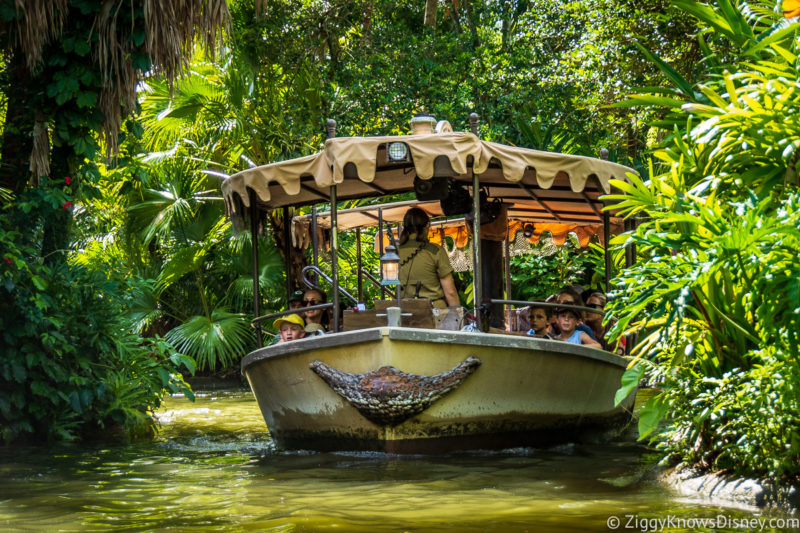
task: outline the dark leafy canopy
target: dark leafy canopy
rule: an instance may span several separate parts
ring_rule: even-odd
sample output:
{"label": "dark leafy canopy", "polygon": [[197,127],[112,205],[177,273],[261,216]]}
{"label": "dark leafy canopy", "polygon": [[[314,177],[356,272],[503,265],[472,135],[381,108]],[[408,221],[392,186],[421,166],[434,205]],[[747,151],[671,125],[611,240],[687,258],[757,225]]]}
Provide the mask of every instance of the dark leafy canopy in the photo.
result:
{"label": "dark leafy canopy", "polygon": [[[800,464],[795,446],[799,439],[796,414],[800,406],[797,390],[800,301],[800,264],[796,259],[800,222],[796,148],[800,143],[800,122],[797,118],[798,90],[798,26],[782,19],[765,3],[755,2],[737,7],[723,0],[715,6],[680,1],[676,3],[704,24],[703,63],[709,72],[694,85],[659,60],[659,64],[676,86],[672,90],[636,94],[627,104],[643,104],[667,107],[661,125],[667,128],[664,143],[654,152],[661,164],[650,167],[649,179],[616,184],[627,194],[616,196],[627,214],[639,218],[639,228],[616,240],[620,245],[635,243],[643,258],[618,278],[611,310],[619,319],[611,334],[638,332],[637,358],[651,373],[664,379],[664,392],[651,400],[642,411],[639,428],[643,436],[655,435],[662,448],[677,458],[709,468],[728,469],[747,475],[795,475]],[[642,376],[643,369],[634,367],[630,373]]]}
{"label": "dark leafy canopy", "polygon": [[[440,3],[434,29],[423,24],[424,1],[314,2],[286,1],[270,2],[265,13],[257,17],[248,2],[234,4],[232,14],[236,41],[232,51],[238,64],[252,73],[259,114],[254,123],[266,127],[252,143],[253,147],[282,147],[281,158],[306,152],[306,139],[320,139],[325,117],[336,118],[342,135],[387,134],[407,131],[408,120],[415,112],[426,111],[465,130],[469,113],[475,111],[483,117],[482,135],[489,139],[549,149],[565,137],[574,138],[575,149],[593,155],[601,145],[624,151],[637,145],[636,135],[644,126],[638,121],[631,122],[629,112],[602,110],[636,85],[656,85],[659,71],[635,53],[634,41],[642,40],[655,51],[665,51],[689,66],[697,48],[685,39],[685,33],[692,31],[686,17],[665,17],[667,3],[611,2],[576,3],[535,1],[509,2],[448,2]],[[266,162],[253,152],[247,153],[255,162]],[[538,137],[531,129],[550,133]]]}

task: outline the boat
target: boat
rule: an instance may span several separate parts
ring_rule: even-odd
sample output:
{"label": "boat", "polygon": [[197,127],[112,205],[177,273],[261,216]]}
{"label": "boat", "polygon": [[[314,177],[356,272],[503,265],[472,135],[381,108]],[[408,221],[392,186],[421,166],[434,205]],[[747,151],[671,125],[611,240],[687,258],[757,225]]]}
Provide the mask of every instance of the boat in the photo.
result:
{"label": "boat", "polygon": [[[502,256],[502,242],[481,239],[487,227],[482,216],[471,216],[472,240],[482,245],[472,247],[475,301],[473,308],[474,328],[461,328],[461,315],[450,309],[439,314],[427,302],[386,300],[374,310],[346,313],[342,324],[334,312],[331,333],[262,347],[261,323],[287,312],[259,316],[258,286],[254,284],[254,323],[259,347],[242,359],[242,367],[275,443],[281,448],[319,450],[371,450],[395,453],[440,453],[458,450],[539,446],[603,436],[629,421],[633,394],[615,407],[613,399],[628,360],[606,351],[547,339],[510,334],[497,326],[504,316],[497,309],[525,303],[508,299],[495,266]],[[421,134],[374,137],[335,137],[335,123],[329,120],[329,136],[321,153],[247,169],[225,179],[222,188],[228,214],[240,228],[247,222],[253,235],[263,231],[265,212],[281,208],[286,221],[289,208],[329,203],[330,257],[338,258],[339,201],[415,192],[417,204],[453,215],[485,212],[489,201],[503,203],[504,224],[556,225],[602,228],[601,239],[607,248],[611,228],[623,224],[599,197],[611,192],[610,179],[624,179],[632,169],[603,159],[539,151],[484,141],[477,136],[477,117],[470,116],[470,132],[454,132],[449,124],[422,117],[431,127]],[[391,206],[352,209],[353,217],[384,224],[396,217]],[[339,286],[338,260],[331,262],[332,302],[315,306],[339,309],[341,298],[360,299]],[[258,271],[257,239],[253,239],[254,272]],[[314,211],[311,222],[315,225],[325,218]],[[384,237],[377,239],[383,253]]]}

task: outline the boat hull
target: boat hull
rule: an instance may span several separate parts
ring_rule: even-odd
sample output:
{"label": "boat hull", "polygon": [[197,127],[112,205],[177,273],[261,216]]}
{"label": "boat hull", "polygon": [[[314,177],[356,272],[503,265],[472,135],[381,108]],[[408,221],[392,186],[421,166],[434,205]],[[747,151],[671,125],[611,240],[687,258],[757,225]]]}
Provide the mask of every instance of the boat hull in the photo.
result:
{"label": "boat hull", "polygon": [[[281,448],[323,450],[375,450],[396,453],[438,453],[461,449],[489,449],[544,445],[596,437],[628,421],[632,396],[615,409],[613,399],[626,365],[625,359],[603,351],[556,341],[506,335],[399,328],[375,328],[360,331],[315,337],[259,349],[244,358],[242,365],[274,441]],[[459,382],[421,411],[402,420],[372,422],[349,400],[311,368],[322,365],[353,376],[352,383],[366,383],[366,375],[387,366],[417,376],[444,375],[471,357],[478,360]],[[388,378],[384,375],[376,378],[382,387]],[[439,384],[443,378],[435,378],[430,382]]]}

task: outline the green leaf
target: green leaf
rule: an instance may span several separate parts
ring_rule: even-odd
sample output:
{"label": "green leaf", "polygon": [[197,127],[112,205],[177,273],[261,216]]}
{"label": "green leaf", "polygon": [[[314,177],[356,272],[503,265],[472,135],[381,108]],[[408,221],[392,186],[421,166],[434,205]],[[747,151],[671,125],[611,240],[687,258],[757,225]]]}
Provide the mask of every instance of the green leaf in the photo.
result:
{"label": "green leaf", "polygon": [[190,104],[184,105],[175,108],[165,115],[165,117],[172,118],[187,118],[193,120],[196,118],[197,114],[203,107],[203,103],[194,103]]}
{"label": "green leaf", "polygon": [[74,46],[74,51],[77,55],[81,56],[85,56],[89,54],[91,50],[91,45],[86,41],[81,39],[75,41]]}
{"label": "green leaf", "polygon": [[11,366],[14,380],[22,384],[27,378],[27,373],[26,369],[22,366],[13,362]]}
{"label": "green leaf", "polygon": [[621,387],[615,392],[614,403],[615,407],[620,405],[637,387],[645,371],[643,364],[637,364],[625,371],[621,379]]}
{"label": "green leaf", "polygon": [[228,312],[222,308],[213,310],[210,318],[202,315],[192,317],[184,323],[171,330],[166,334],[166,338],[180,351],[194,357],[200,369],[212,369],[216,367],[218,361],[224,365],[228,365],[244,356],[252,342],[252,330],[248,319],[244,314]]}
{"label": "green leaf", "polygon": [[194,402],[195,400],[195,394],[191,388],[187,386],[183,388],[183,391],[185,396],[189,401]]}
{"label": "green leaf", "polygon": [[170,360],[180,369],[180,366],[184,366],[189,370],[190,374],[194,375],[196,368],[196,364],[193,358],[181,354],[175,353],[170,356]]}
{"label": "green leaf", "polygon": [[673,5],[690,14],[693,15],[701,21],[711,26],[734,42],[738,41],[737,36],[727,20],[722,17],[709,6],[705,4],[701,4],[693,0],[673,0]]}
{"label": "green leaf", "polygon": [[131,37],[132,42],[136,46],[140,46],[144,44],[146,35],[142,28],[138,28],[132,32]]}
{"label": "green leaf", "polygon": [[757,52],[761,51],[784,39],[789,37],[797,31],[798,27],[797,25],[790,25],[778,30],[761,39],[758,43],[752,46],[742,53],[745,55],[757,56]]}
{"label": "green leaf", "polygon": [[74,391],[70,393],[69,398],[70,404],[73,410],[80,414],[84,411],[83,410],[79,396],[77,392]]}
{"label": "green leaf", "polygon": [[692,97],[693,95],[693,90],[691,85],[672,67],[658,57],[649,50],[637,42],[635,44],[637,47],[647,59],[656,65],[678,88],[682,92],[687,96]]}
{"label": "green leaf", "polygon": [[157,372],[161,380],[161,383],[163,387],[167,387],[169,385],[170,381],[170,375],[168,371],[163,367],[157,367]]}
{"label": "green leaf", "polygon": [[81,108],[92,107],[96,106],[97,100],[97,93],[90,91],[83,91],[78,94],[76,100],[77,105]]}
{"label": "green leaf", "polygon": [[639,411],[638,415],[639,417],[638,423],[639,439],[643,439],[655,431],[663,418],[667,411],[667,405],[663,398],[663,393],[656,396],[651,397]]}
{"label": "green leaf", "polygon": [[91,389],[82,389],[79,394],[81,403],[84,408],[90,405],[94,398],[93,393]]}
{"label": "green leaf", "polygon": [[628,100],[626,100],[612,104],[608,107],[612,108],[629,107],[634,107],[644,105],[663,106],[667,107],[678,108],[687,103],[683,100],[662,96],[643,94],[635,94],[630,96]]}

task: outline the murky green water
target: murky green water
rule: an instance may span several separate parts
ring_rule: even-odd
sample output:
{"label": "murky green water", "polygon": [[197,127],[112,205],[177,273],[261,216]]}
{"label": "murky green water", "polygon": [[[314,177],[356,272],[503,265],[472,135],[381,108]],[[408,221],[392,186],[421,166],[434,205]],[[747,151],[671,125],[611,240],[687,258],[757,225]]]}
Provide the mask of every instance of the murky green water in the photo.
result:
{"label": "murky green water", "polygon": [[[0,531],[178,531],[377,532],[561,532],[606,531],[617,516],[621,531],[697,531],[698,519],[713,519],[727,531],[759,530],[730,527],[732,520],[786,518],[779,515],[763,515],[745,510],[723,509],[685,500],[649,480],[645,450],[631,443],[615,443],[599,446],[569,445],[551,449],[518,449],[501,452],[474,452],[435,457],[353,453],[280,452],[272,448],[259,411],[249,391],[200,394],[194,405],[182,398],[172,398],[160,416],[164,428],[159,441],[118,446],[35,447],[0,449]],[[765,531],[789,530],[765,527]]]}

